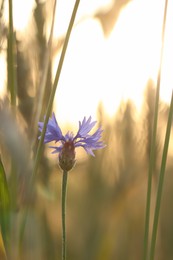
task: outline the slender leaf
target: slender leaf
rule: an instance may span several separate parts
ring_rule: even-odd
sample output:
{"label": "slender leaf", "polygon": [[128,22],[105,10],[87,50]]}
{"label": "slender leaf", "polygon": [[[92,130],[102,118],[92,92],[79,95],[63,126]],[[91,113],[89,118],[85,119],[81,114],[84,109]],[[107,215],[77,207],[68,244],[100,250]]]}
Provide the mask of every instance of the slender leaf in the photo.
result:
{"label": "slender leaf", "polygon": [[157,85],[155,101],[155,106],[154,117],[153,128],[151,144],[150,159],[149,163],[148,178],[147,191],[145,220],[145,224],[144,243],[144,250],[143,259],[145,260],[147,259],[148,249],[149,232],[150,220],[150,210],[151,198],[152,180],[152,176],[155,163],[155,152],[156,146],[157,126],[158,116],[159,104],[160,86],[161,78],[162,62],[163,58],[164,44],[165,33],[166,21],[167,12],[168,0],[165,1],[164,14],[162,28],[162,43],[160,57],[160,61],[158,74],[157,79]]}
{"label": "slender leaf", "polygon": [[0,221],[2,233],[4,240],[4,242],[7,242],[8,237],[9,225],[9,214],[10,198],[9,194],[8,185],[7,183],[5,171],[2,162],[0,158]]}
{"label": "slender leaf", "polygon": [[6,252],[5,249],[3,241],[1,231],[0,233],[0,259],[3,260],[7,260]]}
{"label": "slender leaf", "polygon": [[15,62],[15,51],[14,46],[15,48],[14,42],[14,38],[13,21],[13,5],[12,0],[9,0],[9,25],[8,42],[8,47],[7,51],[8,63],[7,62],[8,70],[8,87],[11,97],[11,104],[14,106],[16,106],[16,98],[17,86],[16,79]]}
{"label": "slender leaf", "polygon": [[172,123],[173,111],[173,93],[172,91],[172,95],[170,107],[168,119],[166,132],[164,145],[162,158],[160,171],[158,187],[156,202],[156,206],[155,209],[153,226],[151,243],[150,258],[148,259],[153,260],[154,260],[155,251],[155,247],[156,243],[157,233],[159,217],[161,202],[163,187],[165,172],[167,157],[168,150],[170,137]]}

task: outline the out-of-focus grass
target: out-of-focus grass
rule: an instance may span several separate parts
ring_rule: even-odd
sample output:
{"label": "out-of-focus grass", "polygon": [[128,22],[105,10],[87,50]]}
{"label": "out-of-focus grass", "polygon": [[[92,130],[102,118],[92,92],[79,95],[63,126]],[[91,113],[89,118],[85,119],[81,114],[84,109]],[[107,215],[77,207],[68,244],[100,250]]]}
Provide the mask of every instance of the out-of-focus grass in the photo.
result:
{"label": "out-of-focus grass", "polygon": [[8,59],[7,63],[8,73],[8,87],[10,94],[11,101],[11,105],[15,107],[16,105],[17,86],[16,81],[16,64],[15,57],[16,59],[15,52],[15,46],[16,48],[15,42],[15,38],[13,26],[13,1],[11,0],[8,1],[9,10],[8,15],[9,13],[9,18],[8,37],[8,42],[7,55]]}
{"label": "out-of-focus grass", "polygon": [[[69,180],[67,202],[67,259],[96,260],[123,260],[128,259],[138,260],[143,258],[143,242],[147,177],[149,162],[149,153],[151,146],[151,136],[154,116],[153,99],[156,87],[149,81],[144,99],[143,108],[140,115],[131,101],[121,103],[118,111],[113,119],[109,121],[101,105],[98,110],[98,120],[104,130],[103,139],[107,145],[105,149],[98,151],[95,158],[79,159],[74,170],[69,173]],[[38,165],[38,173],[34,179],[32,197],[29,188],[30,178],[32,173],[34,157],[38,146],[37,134],[34,121],[37,113],[44,115],[49,102],[52,83],[52,57],[47,52],[50,46],[43,29],[47,18],[45,14],[46,3],[36,2],[33,19],[35,23],[35,39],[31,38],[29,43],[16,32],[11,32],[12,41],[16,43],[16,52],[9,52],[16,56],[13,61],[7,60],[12,69],[16,69],[18,92],[13,96],[8,87],[6,99],[0,103],[0,150],[3,166],[1,173],[0,198],[0,215],[2,219],[3,213],[2,205],[6,202],[8,191],[10,198],[8,227],[4,236],[2,221],[1,222],[1,231],[7,255],[12,259],[19,259],[18,245],[20,237],[20,230],[26,207],[28,211],[28,219],[20,250],[20,259],[61,259],[61,190],[61,174],[56,157],[48,157],[45,148],[41,161]],[[171,205],[173,177],[171,173],[173,169],[171,149],[167,156],[166,178],[162,198],[163,202],[160,209],[160,219],[158,227],[156,254],[158,260],[173,258],[172,242],[173,234],[173,226],[172,222],[173,212]],[[169,106],[160,102],[158,109],[158,133],[156,137],[156,149],[154,161],[153,188],[151,194],[151,219],[153,219],[160,166],[168,115]],[[39,88],[45,84],[45,92],[42,99],[38,99]],[[4,45],[2,49],[7,51],[7,34],[3,36]],[[50,57],[48,69],[43,61],[47,60],[46,55]],[[42,83],[41,79],[47,70],[47,80]],[[61,71],[59,71],[54,84],[54,92]],[[14,114],[12,105],[16,99],[16,109]],[[12,79],[12,72],[8,71],[8,76]],[[1,242],[0,253],[4,249]],[[53,102],[54,93],[50,101]],[[11,89],[16,87],[10,84]],[[50,106],[47,116],[51,110]],[[172,135],[170,141],[172,146]],[[15,75],[12,81],[15,82]],[[9,240],[6,240],[6,233]],[[53,4],[51,10],[53,14]]]}
{"label": "out-of-focus grass", "polygon": [[169,143],[171,128],[172,124],[173,112],[173,92],[172,95],[170,106],[169,114],[168,119],[164,145],[162,159],[160,169],[159,179],[158,184],[158,188],[156,202],[154,218],[152,233],[151,246],[150,254],[150,258],[151,260],[154,259],[155,255],[155,249],[157,234],[158,225],[160,208],[162,195],[163,185],[164,181],[165,171],[166,166],[167,158]]}
{"label": "out-of-focus grass", "polygon": [[1,233],[0,234],[0,259],[4,260],[8,259],[7,258],[4,245]]}
{"label": "out-of-focus grass", "polygon": [[[149,237],[150,216],[151,193],[152,185],[152,179],[155,166],[156,146],[157,125],[158,119],[159,99],[160,93],[160,89],[161,79],[162,69],[163,55],[164,47],[165,29],[166,25],[167,9],[168,1],[165,1],[165,5],[163,21],[162,30],[162,46],[160,56],[160,60],[159,69],[157,77],[157,83],[156,90],[155,99],[154,115],[153,126],[151,129],[151,142],[149,160],[148,180],[146,200],[146,210],[145,223],[144,244],[144,255],[142,259],[147,260]],[[153,238],[151,244],[152,244],[151,249],[151,251],[153,251],[153,257],[154,259],[154,252],[153,247],[154,249],[154,235],[151,237]],[[157,224],[156,226],[154,222],[153,230],[155,230],[155,236],[157,232]],[[159,212],[160,205],[157,205],[158,212]],[[160,215],[158,213],[157,217]]]}
{"label": "out-of-focus grass", "polygon": [[[1,229],[3,236],[5,244],[7,244],[9,239],[9,218],[10,197],[9,193],[8,186],[6,178],[6,174],[0,157],[0,214],[0,221]],[[1,240],[1,248],[3,248],[3,243]]]}

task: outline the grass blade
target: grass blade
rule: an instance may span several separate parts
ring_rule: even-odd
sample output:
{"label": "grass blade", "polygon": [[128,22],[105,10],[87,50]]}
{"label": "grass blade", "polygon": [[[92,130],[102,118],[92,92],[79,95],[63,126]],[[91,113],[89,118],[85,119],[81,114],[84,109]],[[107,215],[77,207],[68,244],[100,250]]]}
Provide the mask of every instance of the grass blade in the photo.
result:
{"label": "grass blade", "polygon": [[152,175],[154,167],[155,161],[156,138],[157,130],[158,113],[159,105],[159,100],[160,86],[161,76],[162,62],[163,58],[164,42],[165,33],[166,19],[167,12],[168,0],[166,0],[165,3],[164,16],[163,20],[162,33],[162,43],[160,59],[160,63],[157,80],[157,87],[156,92],[155,103],[154,120],[152,137],[151,144],[150,159],[149,163],[148,178],[147,190],[146,207],[145,224],[144,243],[144,249],[143,260],[147,260],[148,248],[149,226],[150,224],[150,213],[151,195],[152,179]]}
{"label": "grass blade", "polygon": [[8,43],[8,49],[7,54],[8,60],[7,64],[8,68],[8,88],[10,92],[11,99],[11,103],[15,108],[16,104],[16,96],[17,88],[15,68],[15,64],[14,39],[13,21],[13,9],[12,0],[9,0],[9,26]]}
{"label": "grass blade", "polygon": [[166,132],[164,146],[163,150],[161,166],[160,171],[158,187],[156,202],[154,217],[153,227],[152,234],[151,242],[150,257],[149,259],[152,260],[154,259],[155,252],[155,248],[157,233],[159,216],[161,201],[163,186],[166,165],[168,149],[169,145],[170,136],[172,123],[173,113],[173,93],[172,91],[172,96],[170,106],[169,114],[168,119]]}
{"label": "grass blade", "polygon": [[7,260],[6,252],[5,249],[3,241],[1,231],[0,233],[0,259],[3,260]]}
{"label": "grass blade", "polygon": [[37,128],[38,120],[39,120],[42,108],[43,98],[45,91],[47,78],[49,67],[51,60],[52,41],[53,35],[54,25],[56,9],[56,0],[54,2],[53,10],[53,14],[51,26],[50,34],[48,42],[46,51],[44,56],[43,63],[43,67],[42,76],[40,80],[37,97],[37,101],[34,108],[33,119],[32,118],[33,128],[33,134],[34,138],[33,139],[33,144],[35,140],[35,135],[37,132]]}
{"label": "grass blade", "polygon": [[5,244],[8,242],[8,238],[9,224],[9,214],[10,198],[9,194],[8,185],[7,183],[5,171],[0,157],[0,222],[3,239]]}
{"label": "grass blade", "polygon": [[[66,35],[60,59],[55,77],[55,78],[50,96],[48,106],[46,111],[43,129],[41,135],[41,136],[36,154],[33,171],[32,174],[30,184],[30,190],[31,194],[33,190],[33,185],[38,167],[41,156],[43,143],[44,138],[48,121],[52,107],[54,99],[55,94],[59,80],[63,63],[64,61],[65,56],[69,40],[73,26],[76,15],[78,8],[80,0],[76,0],[72,14],[69,25]],[[21,248],[21,244],[23,240],[24,232],[27,218],[28,212],[28,208],[27,208],[24,215],[21,227],[20,234],[19,249]]]}
{"label": "grass blade", "polygon": [[69,40],[74,22],[78,8],[80,0],[76,0],[72,14],[69,25],[66,35],[63,47],[61,54],[60,59],[56,73],[55,78],[50,96],[49,100],[48,105],[45,116],[43,129],[41,135],[37,151],[36,156],[33,173],[32,178],[33,179],[34,179],[38,166],[40,159],[42,150],[42,146],[45,134],[48,121],[53,104],[54,98],[59,80],[66,52]]}

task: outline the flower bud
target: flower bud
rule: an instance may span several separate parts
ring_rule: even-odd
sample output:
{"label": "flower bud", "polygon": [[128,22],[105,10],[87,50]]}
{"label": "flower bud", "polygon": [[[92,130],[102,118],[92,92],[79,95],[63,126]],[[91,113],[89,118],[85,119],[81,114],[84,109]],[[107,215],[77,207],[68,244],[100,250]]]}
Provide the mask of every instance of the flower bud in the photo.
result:
{"label": "flower bud", "polygon": [[61,152],[59,154],[59,162],[60,168],[64,171],[70,171],[73,167],[75,163],[75,147],[73,141],[66,141],[63,145]]}

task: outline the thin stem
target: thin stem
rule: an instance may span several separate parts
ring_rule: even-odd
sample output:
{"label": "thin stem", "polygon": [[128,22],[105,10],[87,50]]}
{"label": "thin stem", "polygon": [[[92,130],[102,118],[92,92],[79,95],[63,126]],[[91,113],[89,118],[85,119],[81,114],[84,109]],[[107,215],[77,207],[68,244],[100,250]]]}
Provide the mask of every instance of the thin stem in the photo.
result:
{"label": "thin stem", "polygon": [[65,260],[66,258],[66,218],[65,220],[66,214],[66,196],[67,186],[67,182],[68,172],[66,171],[63,172],[62,183],[62,199],[61,197],[62,201],[61,203],[62,209],[62,213],[61,211],[62,215],[62,260]]}
{"label": "thin stem", "polygon": [[157,132],[158,111],[159,107],[159,95],[160,91],[161,73],[163,56],[164,44],[165,32],[166,20],[167,10],[168,0],[166,0],[165,3],[164,15],[162,29],[162,42],[160,58],[159,71],[158,70],[157,84],[155,101],[154,120],[152,136],[151,147],[149,164],[148,177],[147,191],[146,206],[145,224],[144,243],[144,251],[143,260],[147,260],[148,248],[149,226],[150,224],[150,212],[151,196],[152,178],[152,174],[154,169],[155,161],[156,138]]}
{"label": "thin stem", "polygon": [[166,165],[169,142],[171,130],[173,113],[173,91],[172,94],[171,102],[170,106],[168,119],[166,132],[164,145],[162,159],[160,171],[158,187],[156,202],[154,218],[152,234],[151,243],[150,256],[149,260],[154,260],[155,251],[155,247],[157,234],[158,224],[160,208],[162,195],[163,185],[165,173],[165,169]]}
{"label": "thin stem", "polygon": [[76,15],[78,8],[80,0],[76,0],[72,14],[68,29],[66,35],[63,47],[61,54],[60,59],[57,70],[55,78],[52,89],[49,100],[45,116],[43,129],[42,131],[40,140],[37,151],[36,156],[33,173],[32,176],[32,178],[33,180],[37,171],[38,166],[41,156],[42,150],[42,146],[44,139],[45,134],[48,121],[52,107],[55,94],[59,80],[61,72],[62,67],[64,60],[68,44],[72,29]]}
{"label": "thin stem", "polygon": [[34,108],[33,119],[32,118],[33,126],[33,133],[32,133],[34,137],[33,140],[34,143],[35,139],[35,134],[37,131],[37,126],[41,111],[42,107],[43,97],[45,92],[47,76],[48,75],[48,71],[51,60],[51,58],[52,52],[51,54],[52,46],[52,42],[54,26],[56,9],[56,3],[57,1],[55,0],[54,3],[53,10],[53,14],[51,26],[50,34],[48,42],[46,51],[44,57],[43,61],[43,65],[42,76],[41,76],[39,85],[37,99],[38,99]]}
{"label": "thin stem", "polygon": [[10,201],[10,197],[8,184],[6,176],[6,174],[0,155],[0,213],[1,211],[0,218],[0,239],[2,235],[2,246],[0,242],[0,247],[4,248],[4,250],[2,251],[6,252],[5,250],[6,246],[8,249],[9,243],[9,217]]}
{"label": "thin stem", "polygon": [[[64,60],[68,44],[72,29],[76,15],[78,8],[80,0],[76,0],[72,14],[68,29],[66,35],[63,47],[61,54],[60,59],[57,70],[55,78],[50,96],[49,100],[48,105],[45,116],[44,124],[37,150],[34,164],[33,171],[31,177],[30,184],[30,194],[32,195],[33,190],[33,186],[37,171],[39,163],[41,156],[43,145],[44,138],[48,121],[53,103],[54,98],[57,87],[59,80],[61,72],[62,67]],[[28,211],[28,206],[24,214],[23,220],[22,224],[23,222],[22,228],[20,232],[20,243],[22,242],[27,219]]]}
{"label": "thin stem", "polygon": [[15,108],[16,104],[16,91],[17,93],[16,86],[17,85],[16,82],[15,65],[14,47],[14,38],[13,21],[13,7],[12,0],[9,0],[9,26],[8,43],[8,80],[8,88],[10,92],[11,98],[11,103]]}

